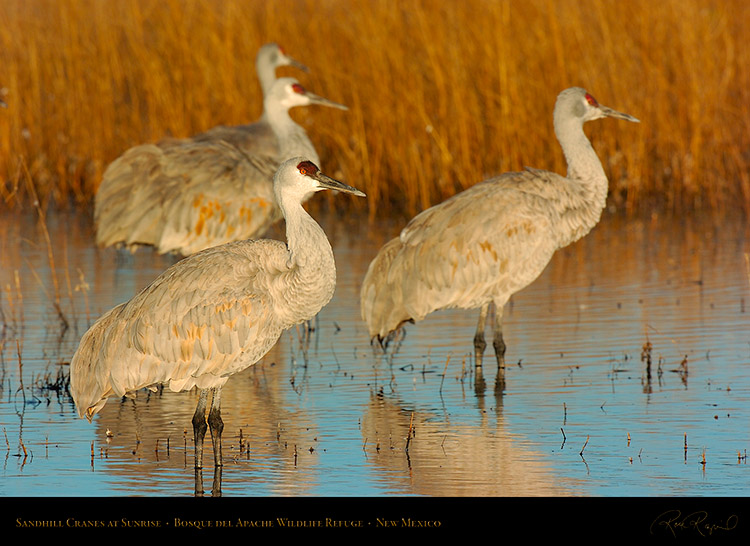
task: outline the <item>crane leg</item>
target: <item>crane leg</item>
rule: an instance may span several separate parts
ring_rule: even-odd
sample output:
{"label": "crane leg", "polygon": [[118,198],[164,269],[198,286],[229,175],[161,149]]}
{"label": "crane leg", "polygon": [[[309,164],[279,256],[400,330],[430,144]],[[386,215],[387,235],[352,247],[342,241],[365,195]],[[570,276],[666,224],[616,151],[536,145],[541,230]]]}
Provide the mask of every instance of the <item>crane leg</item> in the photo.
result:
{"label": "crane leg", "polygon": [[195,469],[202,468],[203,456],[203,446],[205,434],[208,427],[207,424],[205,414],[207,402],[208,389],[201,389],[198,403],[192,421],[194,433],[195,453]]}
{"label": "crane leg", "polygon": [[486,343],[484,335],[485,326],[489,308],[489,304],[485,304],[481,307],[476,332],[474,338],[475,358],[476,366],[482,366],[483,353],[484,353],[486,347]]}
{"label": "crane leg", "polygon": [[503,338],[502,331],[502,315],[503,307],[496,305],[496,309],[494,326],[493,343],[498,366],[495,387],[496,392],[502,392],[505,388],[505,362],[504,357],[506,350],[506,345]]}
{"label": "crane leg", "polygon": [[499,369],[504,369],[505,365],[504,357],[506,350],[506,345],[503,338],[502,329],[503,310],[504,306],[503,305],[495,304],[495,313],[493,331],[493,344]]}
{"label": "crane leg", "polygon": [[208,424],[210,428],[212,437],[214,453],[214,462],[215,466],[223,466],[221,439],[224,426],[220,413],[221,393],[221,387],[217,387],[213,389],[212,402],[208,417]]}
{"label": "crane leg", "polygon": [[493,344],[499,369],[503,369],[505,366],[504,356],[506,351],[506,345],[503,339],[501,317],[497,316],[494,331]]}

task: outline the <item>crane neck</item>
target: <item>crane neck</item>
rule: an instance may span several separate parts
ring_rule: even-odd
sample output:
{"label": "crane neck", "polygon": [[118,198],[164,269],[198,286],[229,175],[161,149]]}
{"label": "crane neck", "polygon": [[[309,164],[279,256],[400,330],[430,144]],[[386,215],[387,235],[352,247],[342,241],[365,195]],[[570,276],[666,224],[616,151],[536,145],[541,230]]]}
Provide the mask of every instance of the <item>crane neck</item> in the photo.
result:
{"label": "crane neck", "polygon": [[583,125],[580,119],[575,118],[562,121],[555,118],[555,132],[566,159],[568,167],[567,177],[594,186],[604,185],[605,189],[608,184],[606,175],[599,159],[588,138],[583,131]]}
{"label": "crane neck", "polygon": [[333,262],[333,254],[331,246],[322,228],[307,212],[300,203],[295,203],[290,205],[280,200],[279,205],[286,220],[286,229],[287,245],[290,255],[290,260],[301,267],[312,263]]}
{"label": "crane neck", "polygon": [[270,90],[276,79],[276,69],[273,63],[272,63],[265,57],[258,56],[260,57],[256,61],[256,71],[260,83],[262,94],[264,98],[268,96]]}
{"label": "crane neck", "polygon": [[319,157],[313,145],[304,129],[299,125],[293,121],[287,109],[276,103],[274,104],[267,104],[264,110],[264,115],[269,123],[277,139],[279,147],[279,153],[278,160],[282,162],[287,159],[298,156],[306,158],[316,164],[320,163]]}
{"label": "crane neck", "polygon": [[286,231],[288,255],[287,262],[288,269],[284,276],[285,292],[290,308],[297,309],[300,314],[312,318],[332,298],[336,283],[336,271],[333,250],[321,226],[309,215],[298,201],[291,203],[286,202],[282,199],[278,202],[286,220]]}
{"label": "crane neck", "polygon": [[562,242],[563,246],[578,239],[590,231],[599,220],[605,207],[608,190],[608,180],[600,160],[583,130],[583,124],[580,118],[559,119],[555,116],[555,132],[567,162],[568,169],[566,179],[569,185],[565,188],[567,195],[567,206],[563,216],[573,227]]}

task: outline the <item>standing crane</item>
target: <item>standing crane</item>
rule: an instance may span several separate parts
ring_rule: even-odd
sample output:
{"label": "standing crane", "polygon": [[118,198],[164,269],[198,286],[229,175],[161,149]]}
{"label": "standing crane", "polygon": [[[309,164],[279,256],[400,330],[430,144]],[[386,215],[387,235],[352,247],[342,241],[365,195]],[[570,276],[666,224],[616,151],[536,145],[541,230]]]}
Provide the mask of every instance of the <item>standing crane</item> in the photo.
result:
{"label": "standing crane", "polygon": [[97,244],[102,247],[124,245],[132,250],[142,245],[153,245],[159,253],[177,253],[187,255],[218,244],[260,236],[274,222],[281,218],[281,212],[274,198],[273,175],[282,161],[291,157],[304,156],[319,165],[319,157],[305,130],[290,118],[289,109],[296,106],[318,104],[346,110],[347,107],[309,92],[295,78],[280,78],[273,83],[264,103],[264,113],[281,149],[277,157],[249,155],[239,148],[225,141],[190,142],[165,148],[149,144],[137,146],[127,151],[108,167],[95,198],[94,218]]}
{"label": "standing crane", "polygon": [[583,237],[599,220],[607,198],[608,181],[600,161],[583,130],[586,121],[609,117],[638,122],[636,118],[599,104],[585,89],[574,87],[562,91],[557,98],[553,116],[555,133],[564,153],[568,166],[567,178],[552,172],[528,168],[521,172],[506,173],[484,181],[415,216],[396,237],[384,245],[370,264],[361,288],[361,312],[372,338],[387,343],[404,323],[420,321],[431,312],[446,308],[481,309],[474,339],[476,363],[479,368],[486,345],[484,332],[490,306],[496,308],[493,344],[498,365],[498,383],[504,384],[503,370],[506,347],[502,333],[502,310],[511,296],[528,285],[540,275],[556,251]]}
{"label": "standing crane", "polygon": [[[361,191],[325,176],[311,161],[298,157],[283,162],[274,177],[274,193],[286,222],[286,242],[266,239],[238,241],[207,249],[177,262],[131,300],[117,306],[102,316],[83,336],[70,364],[70,389],[80,417],[91,419],[105,404],[109,397],[131,395],[141,388],[153,389],[162,384],[177,392],[199,387],[200,394],[193,420],[196,469],[203,466],[203,442],[208,426],[212,433],[215,465],[222,466],[220,398],[221,389],[230,376],[256,363],[270,350],[285,329],[308,320],[317,314],[332,298],[336,282],[335,262],[331,246],[323,230],[303,208],[302,203],[317,191],[328,189],[364,196]],[[209,391],[213,394],[207,420],[206,413]]]}

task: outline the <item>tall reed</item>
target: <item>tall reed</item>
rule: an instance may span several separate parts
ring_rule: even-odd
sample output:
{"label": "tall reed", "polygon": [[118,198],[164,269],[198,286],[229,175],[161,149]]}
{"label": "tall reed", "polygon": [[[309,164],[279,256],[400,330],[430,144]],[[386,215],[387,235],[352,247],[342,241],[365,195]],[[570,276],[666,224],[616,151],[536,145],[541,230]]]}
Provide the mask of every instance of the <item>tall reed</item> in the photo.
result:
{"label": "tall reed", "polygon": [[551,114],[557,92],[574,84],[586,87],[604,103],[642,119],[640,126],[609,121],[586,127],[611,179],[611,206],[636,212],[658,208],[682,215],[705,210],[722,213],[750,208],[750,51],[746,46],[750,6],[745,0],[629,0],[625,3],[605,0],[187,0],[4,0],[0,5],[0,85],[9,108],[0,112],[0,201],[5,207],[26,206],[30,201],[21,166],[27,165],[42,204],[89,206],[107,164],[129,147],[168,135],[186,136],[219,124],[243,123],[258,117],[261,106],[253,59],[260,44],[274,40],[312,69],[308,75],[287,67],[279,72],[298,77],[309,89],[350,106],[348,113],[319,108],[297,109],[291,115],[306,127],[321,153],[322,168],[362,188],[369,196],[365,202],[331,201],[332,206],[367,207],[370,215],[412,214],[493,174],[530,166],[565,172],[565,164],[552,130]]}

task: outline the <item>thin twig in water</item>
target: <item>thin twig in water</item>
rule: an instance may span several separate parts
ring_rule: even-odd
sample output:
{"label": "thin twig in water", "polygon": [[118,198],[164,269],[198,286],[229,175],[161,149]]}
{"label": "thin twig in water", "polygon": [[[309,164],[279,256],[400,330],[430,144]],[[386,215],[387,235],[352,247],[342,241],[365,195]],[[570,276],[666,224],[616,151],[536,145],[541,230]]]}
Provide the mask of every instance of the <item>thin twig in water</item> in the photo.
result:
{"label": "thin twig in water", "polygon": [[450,361],[450,355],[448,355],[445,365],[442,380],[441,378],[441,383],[440,387],[439,392],[442,393],[443,385],[447,372],[448,365]]}
{"label": "thin twig in water", "polygon": [[585,449],[588,443],[589,439],[589,435],[588,434],[585,442],[579,454],[582,458],[583,456],[583,452]]}
{"label": "thin twig in water", "polygon": [[19,385],[20,383],[19,389],[21,390],[23,398],[25,405],[26,401],[25,390],[23,382],[23,366],[22,362],[20,344],[20,342],[17,338],[16,342],[19,371]]}
{"label": "thin twig in water", "polygon": [[20,324],[23,325],[24,321],[24,314],[23,297],[21,289],[19,272],[17,268],[14,272],[14,277],[16,289],[17,299],[19,304],[20,320]]}
{"label": "thin twig in water", "polygon": [[412,412],[410,420],[410,423],[407,438],[405,449],[405,450],[408,454],[409,448],[409,447],[413,432],[413,421],[414,413]]}
{"label": "thin twig in water", "polygon": [[687,438],[687,434],[685,432],[684,434],[684,458],[685,462],[687,462],[688,446]]}

